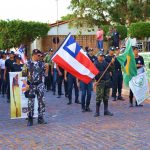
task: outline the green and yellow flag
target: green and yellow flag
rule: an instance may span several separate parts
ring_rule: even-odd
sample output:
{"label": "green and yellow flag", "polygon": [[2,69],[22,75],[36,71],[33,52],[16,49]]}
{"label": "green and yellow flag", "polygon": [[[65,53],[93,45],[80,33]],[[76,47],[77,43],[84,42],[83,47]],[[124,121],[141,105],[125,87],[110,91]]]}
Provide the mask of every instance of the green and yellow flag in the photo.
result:
{"label": "green and yellow flag", "polygon": [[121,65],[122,67],[123,73],[124,71],[123,79],[124,77],[124,82],[126,86],[129,86],[129,82],[132,78],[132,77],[137,75],[137,69],[135,60],[131,44],[131,40],[129,38],[127,44],[127,45],[124,53],[118,56],[117,59]]}

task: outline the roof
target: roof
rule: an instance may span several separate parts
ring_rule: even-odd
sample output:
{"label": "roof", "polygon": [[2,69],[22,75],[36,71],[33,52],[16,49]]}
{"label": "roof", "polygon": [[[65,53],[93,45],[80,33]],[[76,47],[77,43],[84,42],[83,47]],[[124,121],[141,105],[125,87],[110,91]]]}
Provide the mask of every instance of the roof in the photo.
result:
{"label": "roof", "polygon": [[68,20],[66,21],[59,21],[51,24],[48,26],[53,27],[57,26],[71,22],[73,20]]}

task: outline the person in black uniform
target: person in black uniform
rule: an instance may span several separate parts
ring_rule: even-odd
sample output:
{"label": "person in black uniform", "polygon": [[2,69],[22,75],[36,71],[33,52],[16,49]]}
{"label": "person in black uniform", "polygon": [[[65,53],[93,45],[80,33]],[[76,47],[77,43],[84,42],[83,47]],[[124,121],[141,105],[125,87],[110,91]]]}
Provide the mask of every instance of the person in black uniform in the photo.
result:
{"label": "person in black uniform", "polygon": [[9,55],[10,58],[5,61],[5,65],[4,76],[4,80],[6,80],[7,88],[7,102],[10,103],[10,83],[9,76],[9,72],[11,72],[13,68],[13,64],[15,61],[14,57],[15,55],[13,51],[11,51]]}
{"label": "person in black uniform", "polygon": [[19,55],[18,54],[15,58],[16,62],[14,63],[13,64],[12,68],[12,72],[21,72],[23,67],[23,64],[21,64],[21,56]]}
{"label": "person in black uniform", "polygon": [[62,84],[64,77],[64,69],[57,65],[56,67],[57,71],[57,77],[58,91],[58,97],[56,98],[60,98],[61,96],[62,94],[63,96],[62,89]]}
{"label": "person in black uniform", "polygon": [[105,61],[108,63],[110,63],[113,57],[114,58],[115,57],[114,52],[115,52],[115,48],[114,47],[110,47],[109,50],[108,56],[107,54],[105,57]]}
{"label": "person in black uniform", "polygon": [[[143,57],[138,54],[138,47],[133,47],[133,50],[134,54],[137,67],[137,69],[141,69],[139,68],[144,67],[145,63],[144,65],[144,61]],[[130,88],[129,99],[130,107],[133,107],[133,93]],[[138,106],[144,106],[140,104],[140,105],[137,104],[137,102],[135,102],[135,106],[139,107]]]}
{"label": "person in black uniform", "polygon": [[93,52],[95,51],[91,48],[89,48],[88,53],[89,54],[87,54],[90,59],[93,63],[97,60],[97,58],[94,54]]}
{"label": "person in black uniform", "polygon": [[[102,100],[104,104],[104,115],[113,116],[113,113],[110,112],[108,108],[108,104],[110,88],[111,86],[110,81],[111,83],[110,79],[111,81],[110,73],[114,62],[114,58],[113,57],[111,61],[110,64],[111,63],[109,68],[108,69],[107,66],[108,68],[109,63],[106,62],[104,58],[104,57],[103,53],[99,53],[98,56],[98,61],[96,61],[95,65],[99,71],[99,73],[95,76],[96,84],[97,88],[96,86],[96,112],[94,116],[97,117],[101,114],[99,114],[99,110]],[[106,67],[107,69],[107,71],[106,71]],[[98,79],[102,78],[101,79],[101,80]],[[104,73],[105,70],[106,72]],[[103,76],[103,72],[104,74]]]}
{"label": "person in black uniform", "polygon": [[68,90],[67,94],[68,92],[68,96],[69,102],[67,103],[68,105],[72,104],[72,90],[74,86],[75,92],[75,103],[80,104],[79,99],[78,101],[79,94],[79,90],[78,85],[77,81],[78,82],[77,78],[68,72],[65,71],[65,76],[64,77],[65,81],[67,81]]}
{"label": "person in black uniform", "polygon": [[[111,62],[112,58],[115,58],[114,52],[115,48],[114,47],[110,47],[109,50],[108,56],[107,54],[105,57],[105,61],[109,64]],[[113,77],[112,77],[114,69],[115,69],[114,66],[114,64],[111,66],[112,70],[110,73],[111,79],[111,83],[113,83]],[[112,97],[114,97],[113,94],[112,92]],[[112,84],[111,87],[112,89]],[[112,99],[115,100],[117,99]]]}
{"label": "person in black uniform", "polygon": [[[112,79],[113,83],[112,90],[112,96],[114,99],[112,100],[116,101],[117,99],[120,100],[124,100],[122,96],[121,95],[122,90],[123,78],[121,67],[120,63],[118,61],[116,57],[115,59],[114,66],[114,70],[112,76],[113,81]],[[116,47],[116,56],[118,56],[120,52],[120,51],[119,47]],[[118,91],[118,98],[116,95]]]}
{"label": "person in black uniform", "polygon": [[117,27],[114,27],[113,32],[113,37],[112,35],[113,43],[114,48],[115,47],[119,47],[119,43],[120,37],[119,33],[116,28]]}

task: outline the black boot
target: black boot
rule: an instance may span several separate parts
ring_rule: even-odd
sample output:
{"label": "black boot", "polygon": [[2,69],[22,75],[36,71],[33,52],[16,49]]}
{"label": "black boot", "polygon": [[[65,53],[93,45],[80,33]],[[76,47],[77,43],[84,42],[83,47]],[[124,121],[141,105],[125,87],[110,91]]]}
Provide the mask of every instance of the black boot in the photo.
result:
{"label": "black boot", "polygon": [[143,107],[143,105],[141,104],[138,105],[136,100],[135,105],[137,107]]}
{"label": "black boot", "polygon": [[69,101],[67,104],[67,105],[71,105],[72,104],[72,100],[70,98]]}
{"label": "black boot", "polygon": [[33,117],[28,117],[28,121],[27,126],[33,126]]}
{"label": "black boot", "polygon": [[108,109],[108,101],[105,101],[104,104],[104,115],[113,116],[113,112],[112,114]]}
{"label": "black boot", "polygon": [[87,105],[85,110],[88,112],[92,112],[92,111],[89,106],[90,105]]}
{"label": "black boot", "polygon": [[133,98],[129,97],[129,101],[130,103],[129,107],[133,107]]}
{"label": "black boot", "polygon": [[38,117],[38,124],[47,124],[47,123],[44,119],[43,117]]}
{"label": "black boot", "polygon": [[123,101],[124,101],[124,99],[119,92],[117,99]]}
{"label": "black boot", "polygon": [[116,97],[113,97],[113,101],[116,101],[117,100]]}
{"label": "black boot", "polygon": [[96,111],[94,115],[94,117],[96,117],[100,116],[99,112],[100,104],[101,103],[96,103]]}
{"label": "black boot", "polygon": [[75,100],[76,105],[77,104],[81,104],[82,103],[78,100]]}

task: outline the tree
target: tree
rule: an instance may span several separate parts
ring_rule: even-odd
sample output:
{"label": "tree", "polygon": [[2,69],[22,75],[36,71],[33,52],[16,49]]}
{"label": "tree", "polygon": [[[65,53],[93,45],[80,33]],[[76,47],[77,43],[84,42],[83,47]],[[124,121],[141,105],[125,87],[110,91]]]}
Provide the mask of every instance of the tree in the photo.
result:
{"label": "tree", "polygon": [[29,22],[18,20],[11,20],[13,21],[6,20],[8,21],[1,20],[0,23],[0,48],[3,49],[9,48],[16,47],[20,46],[20,44],[25,44],[33,42],[37,37],[42,37],[46,35],[49,29],[48,25],[44,23],[34,22],[31,21]]}
{"label": "tree", "polygon": [[129,24],[140,21],[145,21],[149,19],[150,15],[148,14],[150,6],[150,5],[148,2],[148,0],[71,0],[71,3],[69,7],[72,11],[73,12],[72,15],[69,15],[70,18],[74,18],[75,19],[72,23],[72,25],[79,27],[85,26],[90,27],[104,25],[113,25],[111,24],[120,25],[118,24],[123,25]]}
{"label": "tree", "polygon": [[136,23],[132,23],[129,28],[129,33],[131,37],[136,37],[137,39],[141,39],[150,37],[150,22],[140,22]]}

